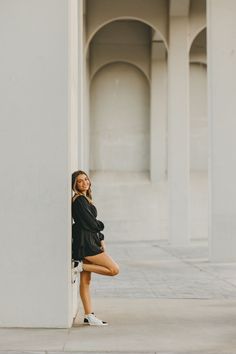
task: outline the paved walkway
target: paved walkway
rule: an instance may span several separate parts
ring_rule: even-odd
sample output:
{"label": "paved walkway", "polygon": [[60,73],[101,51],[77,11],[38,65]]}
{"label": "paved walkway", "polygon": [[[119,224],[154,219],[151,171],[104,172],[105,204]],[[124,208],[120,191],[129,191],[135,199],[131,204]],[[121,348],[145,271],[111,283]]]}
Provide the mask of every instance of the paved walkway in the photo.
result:
{"label": "paved walkway", "polygon": [[154,298],[161,299],[236,299],[236,263],[226,264],[216,264],[208,262],[208,250],[206,242],[192,242],[192,246],[177,248],[171,247],[164,241],[157,241],[135,242],[131,242],[114,243],[109,247],[109,251],[114,258],[118,259],[121,269],[121,275],[116,278],[106,278],[93,274],[94,283],[93,292],[96,297],[117,297],[150,299]]}
{"label": "paved walkway", "polygon": [[81,304],[73,328],[69,329],[0,329],[0,353],[35,353],[39,354],[78,353],[122,353],[193,354],[236,354],[236,264],[216,264],[207,262],[207,245],[198,241],[189,247],[181,248],[170,247],[165,241],[132,242],[115,242],[108,244],[109,253],[115,258],[120,265],[121,271],[117,277],[111,278],[93,274],[92,290],[94,302],[94,309],[97,315],[109,321],[110,325],[102,328],[81,326],[82,315]]}

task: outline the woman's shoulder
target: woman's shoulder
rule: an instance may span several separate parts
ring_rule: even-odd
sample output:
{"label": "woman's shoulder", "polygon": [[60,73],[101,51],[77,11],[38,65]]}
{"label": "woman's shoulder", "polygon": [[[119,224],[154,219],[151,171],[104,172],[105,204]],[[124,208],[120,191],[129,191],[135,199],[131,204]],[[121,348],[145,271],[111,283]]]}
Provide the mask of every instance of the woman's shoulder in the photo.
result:
{"label": "woman's shoulder", "polygon": [[73,201],[73,203],[77,202],[78,203],[84,203],[82,204],[86,203],[90,204],[86,196],[82,195],[80,195],[76,196],[76,197]]}
{"label": "woman's shoulder", "polygon": [[78,196],[74,196],[72,199],[73,203],[77,201],[80,201],[86,199],[87,201],[87,198],[83,195],[76,195]]}

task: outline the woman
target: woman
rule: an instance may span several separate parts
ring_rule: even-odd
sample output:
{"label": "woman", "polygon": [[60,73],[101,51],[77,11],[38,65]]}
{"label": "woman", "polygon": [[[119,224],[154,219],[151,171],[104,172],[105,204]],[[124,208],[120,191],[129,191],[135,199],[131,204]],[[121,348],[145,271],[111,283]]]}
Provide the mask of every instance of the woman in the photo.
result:
{"label": "woman", "polygon": [[119,267],[107,253],[104,240],[104,236],[101,232],[104,228],[103,222],[96,219],[97,215],[97,210],[92,201],[91,186],[91,182],[87,174],[83,171],[79,170],[74,172],[72,175],[72,189],[74,193],[72,200],[72,218],[74,219],[74,223],[72,227],[72,258],[74,262],[74,268],[72,271],[72,276],[80,274],[80,294],[84,309],[84,324],[95,325],[107,325],[107,323],[97,318],[92,310],[90,291],[89,287],[91,279],[91,272],[103,275],[114,276],[119,273]]}

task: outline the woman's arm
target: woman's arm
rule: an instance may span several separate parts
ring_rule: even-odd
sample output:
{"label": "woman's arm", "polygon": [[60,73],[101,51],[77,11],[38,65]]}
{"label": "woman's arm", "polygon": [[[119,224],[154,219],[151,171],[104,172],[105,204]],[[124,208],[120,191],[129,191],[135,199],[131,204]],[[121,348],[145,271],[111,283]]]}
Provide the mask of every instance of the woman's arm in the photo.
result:
{"label": "woman's arm", "polygon": [[77,204],[73,207],[75,208],[74,210],[77,215],[77,217],[81,226],[86,230],[93,232],[98,232],[103,230],[104,229],[104,225],[102,221],[96,219],[96,218],[90,210],[89,207],[86,197],[82,196],[81,196],[77,198],[75,202]]}
{"label": "woman's arm", "polygon": [[103,251],[106,251],[105,241],[103,240],[101,240],[101,244]]}

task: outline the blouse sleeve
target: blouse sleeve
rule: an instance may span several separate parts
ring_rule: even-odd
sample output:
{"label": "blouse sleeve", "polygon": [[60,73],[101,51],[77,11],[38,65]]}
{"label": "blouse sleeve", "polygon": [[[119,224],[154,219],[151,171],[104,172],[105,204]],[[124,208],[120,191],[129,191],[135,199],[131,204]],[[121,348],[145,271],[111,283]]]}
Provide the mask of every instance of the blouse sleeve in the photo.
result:
{"label": "blouse sleeve", "polygon": [[103,230],[104,229],[104,225],[102,221],[97,220],[96,218],[90,210],[88,204],[87,200],[84,199],[87,197],[81,196],[76,199],[77,206],[76,207],[76,212],[78,213],[78,217],[81,227],[85,229],[86,230],[93,232],[99,232]]}

